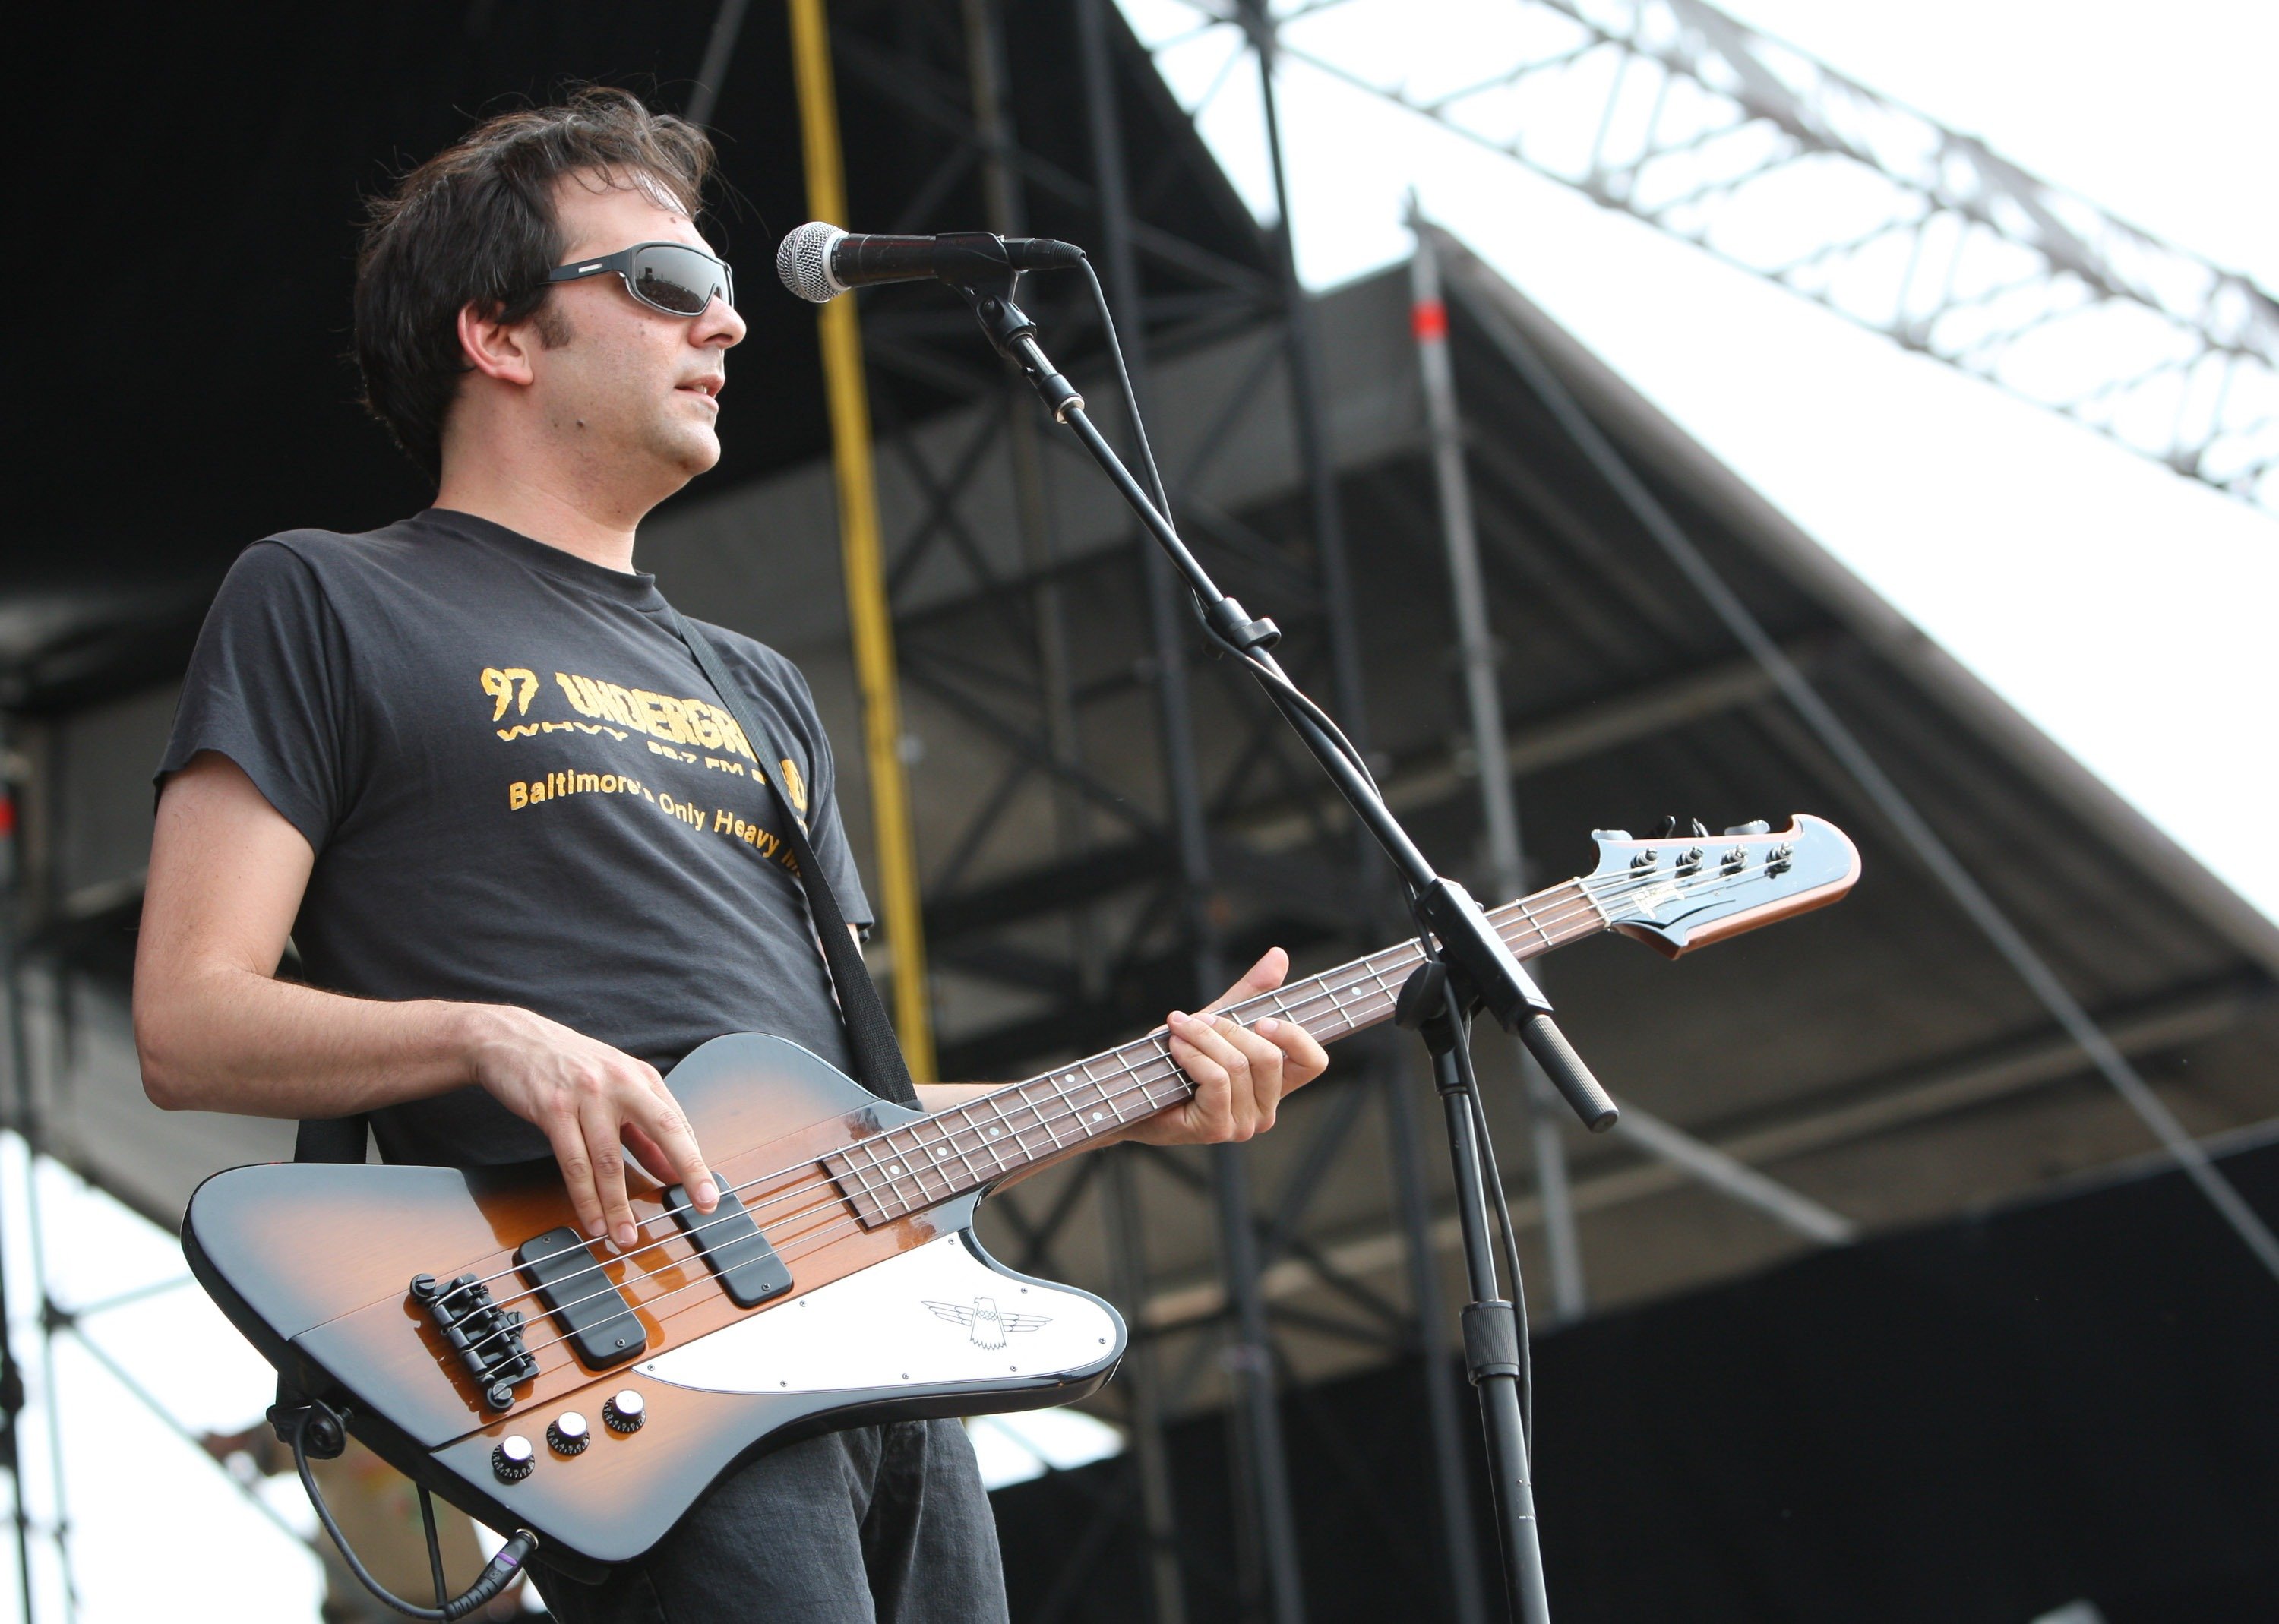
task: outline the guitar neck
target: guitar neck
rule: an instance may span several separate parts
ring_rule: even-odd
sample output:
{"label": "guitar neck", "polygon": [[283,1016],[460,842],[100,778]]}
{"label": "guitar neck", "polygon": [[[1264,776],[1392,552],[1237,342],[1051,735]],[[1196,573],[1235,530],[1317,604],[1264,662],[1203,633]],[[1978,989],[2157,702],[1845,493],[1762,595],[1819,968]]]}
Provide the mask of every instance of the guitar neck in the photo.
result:
{"label": "guitar neck", "polygon": [[[1194,1086],[1170,1057],[1168,1034],[1160,1028],[1144,1038],[864,1140],[832,1158],[829,1166],[867,1226],[935,1205],[1119,1130],[1192,1096]],[[1324,1045],[1391,1017],[1401,986],[1423,959],[1414,941],[1379,951],[1224,1010],[1246,1026],[1266,1018],[1295,1022]],[[1572,880],[1489,912],[1488,918],[1516,958],[1528,959],[1607,928],[1609,915],[1580,881]]]}

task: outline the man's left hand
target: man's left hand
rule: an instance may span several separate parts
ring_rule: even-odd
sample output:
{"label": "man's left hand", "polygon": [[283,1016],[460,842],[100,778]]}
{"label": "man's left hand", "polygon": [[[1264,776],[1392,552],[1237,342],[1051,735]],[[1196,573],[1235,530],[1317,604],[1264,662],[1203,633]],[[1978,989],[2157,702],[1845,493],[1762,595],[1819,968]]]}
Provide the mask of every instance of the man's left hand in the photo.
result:
{"label": "man's left hand", "polygon": [[1124,1137],[1159,1145],[1242,1142],[1272,1127],[1282,1099],[1324,1072],[1328,1060],[1320,1044],[1300,1023],[1285,1019],[1266,1018],[1247,1028],[1219,1011],[1278,988],[1288,970],[1288,956],[1279,947],[1270,949],[1231,988],[1200,1014],[1172,1013],[1166,1021],[1171,1055],[1197,1087],[1193,1097],[1133,1126]]}

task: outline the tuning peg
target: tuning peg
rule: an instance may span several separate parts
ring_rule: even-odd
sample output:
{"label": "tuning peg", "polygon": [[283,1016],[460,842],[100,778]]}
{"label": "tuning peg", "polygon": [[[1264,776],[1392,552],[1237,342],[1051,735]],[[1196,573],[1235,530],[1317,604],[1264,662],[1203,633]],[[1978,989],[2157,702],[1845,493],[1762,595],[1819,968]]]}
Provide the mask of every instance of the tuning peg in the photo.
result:
{"label": "tuning peg", "polygon": [[1727,836],[1762,835],[1769,832],[1769,823],[1763,820],[1753,820],[1747,823],[1729,827],[1723,831]]}
{"label": "tuning peg", "polygon": [[1690,820],[1691,833],[1697,839],[1707,838],[1708,831],[1705,824],[1698,818]]}
{"label": "tuning peg", "polygon": [[1667,839],[1674,837],[1678,830],[1679,820],[1673,815],[1665,816],[1651,838],[1655,839]]}

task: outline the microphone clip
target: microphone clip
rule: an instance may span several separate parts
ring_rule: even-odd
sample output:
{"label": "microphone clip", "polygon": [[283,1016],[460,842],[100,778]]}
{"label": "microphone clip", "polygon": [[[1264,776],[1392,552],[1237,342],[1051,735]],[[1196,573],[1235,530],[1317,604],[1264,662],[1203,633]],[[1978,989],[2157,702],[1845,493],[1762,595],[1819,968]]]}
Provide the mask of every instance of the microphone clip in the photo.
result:
{"label": "microphone clip", "polygon": [[1015,264],[1005,239],[986,232],[939,234],[933,241],[938,257],[935,277],[955,290],[972,310],[994,349],[1009,359],[1021,360],[1014,347],[1020,339],[1035,337],[1037,326],[1015,301],[1023,268]]}
{"label": "microphone clip", "polygon": [[994,349],[1018,366],[1057,422],[1067,423],[1069,411],[1084,408],[1084,399],[1065,377],[1055,370],[1036,342],[1037,326],[1015,300],[1021,275],[1026,268],[1053,268],[1065,262],[1055,257],[1034,267],[1016,263],[1023,249],[1067,250],[1065,245],[1043,239],[1017,239],[1011,242],[991,233],[947,234],[934,239],[940,257],[934,274],[964,298]]}

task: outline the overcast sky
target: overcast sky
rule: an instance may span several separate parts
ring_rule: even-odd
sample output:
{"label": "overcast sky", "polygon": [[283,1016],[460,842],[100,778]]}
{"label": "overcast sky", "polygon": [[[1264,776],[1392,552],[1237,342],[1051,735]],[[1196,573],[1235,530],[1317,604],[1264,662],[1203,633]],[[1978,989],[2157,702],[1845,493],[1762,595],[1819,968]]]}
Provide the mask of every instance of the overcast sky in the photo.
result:
{"label": "overcast sky", "polygon": [[[2279,601],[2279,524],[1884,341],[1292,64],[1282,86],[1303,272],[1330,286],[1404,256],[1400,200],[1407,189],[1654,401],[2011,701],[2267,912],[2279,913],[2279,876],[2249,867],[2240,827],[2279,796],[2267,712],[2272,606]],[[1926,0],[1901,8],[1743,0],[1727,9],[2164,237],[2279,287],[2279,212],[2269,205],[2269,64],[2279,60],[2279,7],[2173,0],[2162,6]],[[311,1620],[315,1566],[222,1483],[203,1457],[172,1438],[67,1337],[58,1372],[84,1620]],[[242,1426],[267,1401],[267,1372],[193,1288],[100,1316],[88,1325],[178,1416],[196,1427]],[[60,1299],[79,1304],[180,1274],[176,1243],[57,1172],[46,1211]],[[1372,62],[1423,51],[1462,60],[1475,21],[1501,0],[1358,0],[1307,26]],[[1267,208],[1254,93],[1239,71],[1204,113],[1204,132],[1262,212]],[[9,1288],[20,1316],[31,1303],[20,1163],[3,1141]],[[1143,33],[1185,31],[1195,19],[1183,0],[1126,0]],[[35,1416],[26,1440],[35,1510],[48,1514],[47,1438]],[[1206,40],[1171,62],[1175,81],[1197,95],[1212,70]],[[0,1619],[15,1612],[12,1556],[0,1552]],[[42,1619],[61,1617],[53,1567],[42,1567]],[[269,1499],[305,1527],[296,1487],[277,1486]]]}

